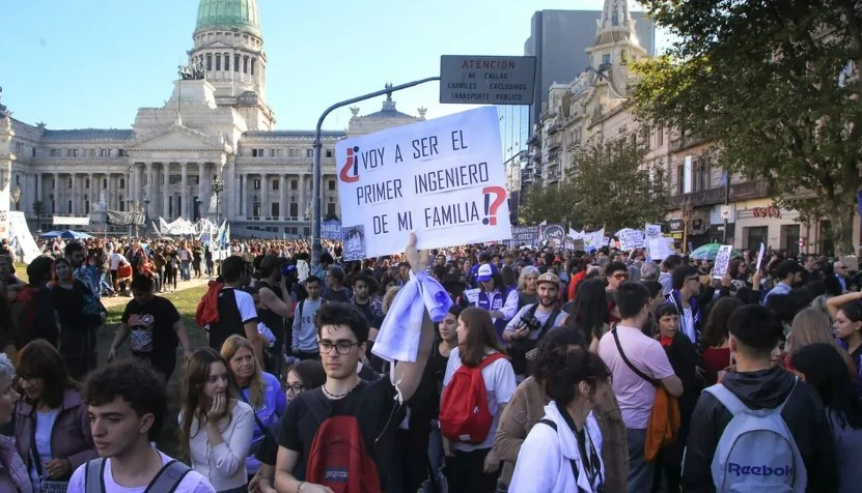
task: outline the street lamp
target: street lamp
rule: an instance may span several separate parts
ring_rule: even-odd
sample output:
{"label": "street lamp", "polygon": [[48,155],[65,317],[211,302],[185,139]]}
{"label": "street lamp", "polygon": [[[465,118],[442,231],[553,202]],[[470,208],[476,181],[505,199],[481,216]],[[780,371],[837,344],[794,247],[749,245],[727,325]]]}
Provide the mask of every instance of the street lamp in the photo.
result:
{"label": "street lamp", "polygon": [[687,254],[687,239],[689,223],[691,217],[692,211],[692,206],[689,197],[683,202],[681,203],[680,208],[682,213],[684,226],[683,237],[683,243],[682,248],[683,254]]}
{"label": "street lamp", "polygon": [[145,218],[145,223],[144,228],[146,231],[146,228],[148,220],[148,215],[150,199],[147,195],[144,199],[144,207],[141,213],[143,213]]}
{"label": "street lamp", "polygon": [[220,226],[220,200],[219,195],[224,189],[224,182],[220,176],[216,176],[213,181],[211,187],[212,192],[216,195],[216,211],[217,219],[216,224]]}
{"label": "street lamp", "polygon": [[19,203],[21,196],[21,191],[20,187],[17,186],[12,190],[11,195],[11,199],[12,201],[15,205],[16,211],[19,210]]}

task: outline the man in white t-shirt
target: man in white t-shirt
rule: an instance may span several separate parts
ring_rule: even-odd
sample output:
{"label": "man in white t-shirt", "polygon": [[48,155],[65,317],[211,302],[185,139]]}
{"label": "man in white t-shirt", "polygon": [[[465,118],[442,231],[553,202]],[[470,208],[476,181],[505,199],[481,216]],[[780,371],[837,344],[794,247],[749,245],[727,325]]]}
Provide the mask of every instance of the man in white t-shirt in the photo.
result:
{"label": "man in white t-shirt", "polygon": [[[644,455],[648,423],[654,402],[655,390],[654,384],[664,386],[669,393],[677,397],[683,393],[682,381],[676,376],[664,350],[659,342],[643,334],[640,330],[649,318],[648,303],[650,296],[646,287],[638,283],[624,282],[617,289],[617,304],[622,320],[614,329],[603,336],[599,343],[598,352],[613,374],[613,391],[619,403],[623,420],[627,429],[629,461],[628,480],[628,492],[650,491],[653,483],[654,463],[645,462]],[[622,355],[618,347],[618,343],[622,350]]]}
{"label": "man in white t-shirt", "polygon": [[101,458],[93,460],[78,467],[70,479],[68,492],[100,491],[105,492],[143,493],[151,486],[150,491],[173,491],[177,493],[215,493],[214,489],[204,477],[154,448],[151,443],[158,435],[167,410],[167,394],[163,378],[142,362],[130,359],[115,363],[91,373],[84,386],[84,396],[89,406],[90,425],[95,447]]}

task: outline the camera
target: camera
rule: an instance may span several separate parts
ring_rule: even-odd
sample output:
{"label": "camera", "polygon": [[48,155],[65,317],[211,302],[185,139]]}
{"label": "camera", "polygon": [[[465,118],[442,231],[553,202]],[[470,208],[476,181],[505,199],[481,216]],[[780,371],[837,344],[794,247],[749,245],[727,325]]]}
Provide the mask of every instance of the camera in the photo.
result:
{"label": "camera", "polygon": [[528,312],[522,316],[521,321],[522,326],[526,326],[530,332],[536,331],[541,329],[543,324],[535,317],[535,314]]}

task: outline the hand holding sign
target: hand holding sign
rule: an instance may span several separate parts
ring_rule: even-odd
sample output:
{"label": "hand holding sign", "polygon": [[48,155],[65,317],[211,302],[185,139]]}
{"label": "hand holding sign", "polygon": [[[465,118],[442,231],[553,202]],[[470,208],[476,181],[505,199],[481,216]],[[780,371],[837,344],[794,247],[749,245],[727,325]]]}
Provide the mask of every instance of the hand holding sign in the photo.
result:
{"label": "hand holding sign", "polygon": [[416,247],[417,243],[417,237],[415,233],[410,233],[408,245],[405,250],[405,255],[409,264],[410,264],[413,273],[418,273],[427,270],[429,263],[429,254],[428,250],[419,251]]}

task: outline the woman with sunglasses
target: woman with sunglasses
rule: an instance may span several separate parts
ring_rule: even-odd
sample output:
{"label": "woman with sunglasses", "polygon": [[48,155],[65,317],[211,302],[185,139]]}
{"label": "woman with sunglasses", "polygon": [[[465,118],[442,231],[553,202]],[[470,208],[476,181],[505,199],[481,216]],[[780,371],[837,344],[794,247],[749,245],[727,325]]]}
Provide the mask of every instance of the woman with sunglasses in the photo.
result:
{"label": "woman with sunglasses", "polygon": [[[260,468],[249,484],[249,491],[261,493],[277,493],[274,487],[275,467],[279,447],[275,438],[277,431],[277,423],[273,423],[269,429],[256,453],[255,457],[260,464]],[[294,399],[301,393],[318,388],[326,382],[326,373],[320,360],[306,360],[295,364],[288,369],[283,387],[288,400]]]}

